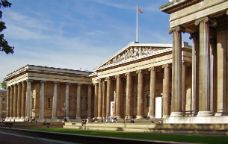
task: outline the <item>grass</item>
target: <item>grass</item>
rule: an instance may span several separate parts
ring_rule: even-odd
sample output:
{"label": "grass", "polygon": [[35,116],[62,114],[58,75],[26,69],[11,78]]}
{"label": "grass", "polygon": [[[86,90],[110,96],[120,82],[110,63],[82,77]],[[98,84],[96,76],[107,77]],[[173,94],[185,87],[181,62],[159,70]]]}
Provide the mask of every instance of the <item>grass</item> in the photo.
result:
{"label": "grass", "polygon": [[186,134],[168,134],[154,133],[146,132],[142,133],[136,132],[127,132],[109,131],[105,131],[85,130],[72,129],[54,128],[35,128],[31,130],[33,130],[37,131],[54,132],[66,133],[75,134],[80,134],[94,136],[101,136],[125,138],[139,139],[142,140],[154,140],[165,141],[184,142],[198,143],[217,144],[228,144],[228,136],[222,136],[210,135],[206,135]]}

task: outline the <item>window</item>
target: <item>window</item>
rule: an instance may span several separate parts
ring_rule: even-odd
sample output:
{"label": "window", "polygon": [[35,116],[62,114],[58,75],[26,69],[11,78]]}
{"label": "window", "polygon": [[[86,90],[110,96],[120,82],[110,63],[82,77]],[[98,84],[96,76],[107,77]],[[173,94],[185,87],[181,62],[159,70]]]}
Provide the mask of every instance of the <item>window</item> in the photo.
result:
{"label": "window", "polygon": [[52,99],[50,98],[48,98],[47,105],[49,109],[52,107]]}

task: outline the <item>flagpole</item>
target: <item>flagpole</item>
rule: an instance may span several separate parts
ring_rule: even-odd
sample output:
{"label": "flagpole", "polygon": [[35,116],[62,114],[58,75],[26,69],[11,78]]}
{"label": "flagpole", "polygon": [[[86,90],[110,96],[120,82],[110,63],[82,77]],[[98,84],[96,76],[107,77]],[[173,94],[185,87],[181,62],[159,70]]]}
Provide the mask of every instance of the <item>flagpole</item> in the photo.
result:
{"label": "flagpole", "polygon": [[138,38],[139,40],[138,35],[139,31],[138,33],[139,27],[138,29],[139,24],[138,19],[139,16],[138,7],[139,9],[138,5],[137,3],[136,12],[136,41],[134,42],[138,43],[139,42]]}

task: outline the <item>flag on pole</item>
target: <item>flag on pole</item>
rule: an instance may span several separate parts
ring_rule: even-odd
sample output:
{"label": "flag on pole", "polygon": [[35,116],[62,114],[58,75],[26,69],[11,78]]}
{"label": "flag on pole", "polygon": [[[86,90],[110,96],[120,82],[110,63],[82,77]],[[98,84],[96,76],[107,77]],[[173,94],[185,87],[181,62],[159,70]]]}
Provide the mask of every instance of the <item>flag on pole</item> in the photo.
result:
{"label": "flag on pole", "polygon": [[144,11],[142,8],[138,7],[137,10],[138,12],[142,14]]}

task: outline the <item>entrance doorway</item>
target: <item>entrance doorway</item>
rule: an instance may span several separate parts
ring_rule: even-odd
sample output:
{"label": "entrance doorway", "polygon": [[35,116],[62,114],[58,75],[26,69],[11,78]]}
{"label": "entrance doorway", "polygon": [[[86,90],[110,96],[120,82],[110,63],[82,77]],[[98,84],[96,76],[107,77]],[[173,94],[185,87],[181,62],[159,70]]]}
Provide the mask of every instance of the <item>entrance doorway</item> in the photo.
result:
{"label": "entrance doorway", "polygon": [[155,100],[155,118],[159,118],[158,119],[162,118],[162,97],[156,97]]}

